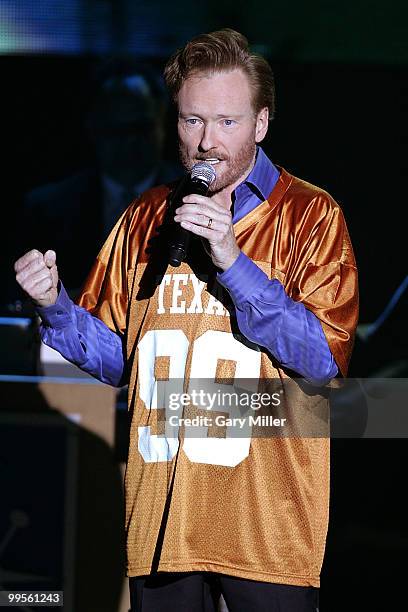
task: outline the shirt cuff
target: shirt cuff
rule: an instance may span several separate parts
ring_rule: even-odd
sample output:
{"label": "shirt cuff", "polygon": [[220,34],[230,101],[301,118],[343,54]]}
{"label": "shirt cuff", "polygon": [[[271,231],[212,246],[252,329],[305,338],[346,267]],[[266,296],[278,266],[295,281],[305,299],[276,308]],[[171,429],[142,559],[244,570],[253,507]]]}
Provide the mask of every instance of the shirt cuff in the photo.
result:
{"label": "shirt cuff", "polygon": [[55,304],[49,306],[41,307],[37,306],[35,310],[40,317],[44,326],[54,328],[60,328],[72,322],[71,314],[71,310],[73,302],[68,295],[62,283],[60,281],[60,290]]}
{"label": "shirt cuff", "polygon": [[217,275],[218,282],[228,290],[234,303],[237,307],[241,304],[249,299],[261,286],[266,284],[269,280],[266,274],[248,257],[241,251],[238,257],[232,265],[224,272]]}

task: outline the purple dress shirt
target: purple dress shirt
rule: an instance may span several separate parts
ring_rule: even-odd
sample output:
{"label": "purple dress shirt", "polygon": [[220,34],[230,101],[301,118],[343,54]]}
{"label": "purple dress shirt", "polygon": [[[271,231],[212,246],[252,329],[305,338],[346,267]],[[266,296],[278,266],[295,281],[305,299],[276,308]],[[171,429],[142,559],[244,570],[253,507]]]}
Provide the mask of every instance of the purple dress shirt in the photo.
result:
{"label": "purple dress shirt", "polygon": [[40,328],[41,339],[47,345],[57,350],[64,357],[102,382],[116,386],[127,384],[122,379],[124,368],[124,360],[122,340],[120,336],[111,330],[99,319],[93,316],[85,309],[76,305],[69,297],[61,282],[60,290],[56,303],[50,306],[37,309],[42,321]]}
{"label": "purple dress shirt", "polygon": [[[301,303],[296,302],[287,296],[281,283],[275,279],[271,280],[243,252],[228,270],[218,275],[218,280],[230,294],[235,306],[238,326],[243,335],[253,342],[265,348],[285,367],[295,372],[312,384],[324,385],[336,375],[338,371],[318,318]],[[72,302],[62,285],[55,305],[37,309],[42,321],[40,332],[43,342],[59,351],[65,358],[103,382],[116,386],[127,383],[123,380],[124,358],[121,337],[106,326],[103,322]],[[256,163],[246,180],[235,189],[233,223],[237,222],[267,198],[273,189],[279,177],[279,171],[258,146]]]}

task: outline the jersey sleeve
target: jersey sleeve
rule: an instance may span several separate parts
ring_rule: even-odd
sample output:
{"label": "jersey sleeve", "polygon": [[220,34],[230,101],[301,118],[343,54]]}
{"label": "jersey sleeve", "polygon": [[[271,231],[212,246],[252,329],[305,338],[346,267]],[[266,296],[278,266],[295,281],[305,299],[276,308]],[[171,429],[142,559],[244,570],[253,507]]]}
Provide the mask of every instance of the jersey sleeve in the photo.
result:
{"label": "jersey sleeve", "polygon": [[299,224],[298,247],[299,256],[296,266],[291,270],[287,290],[289,295],[295,300],[302,303],[318,317],[332,353],[342,375],[346,376],[353,345],[358,316],[358,278],[356,264],[350,239],[342,211],[330,196],[324,192],[317,196],[310,208],[310,212],[304,216]]}
{"label": "jersey sleeve", "polygon": [[126,320],[128,305],[128,272],[131,266],[132,255],[130,241],[130,225],[137,213],[134,203],[124,212],[112,230],[99,253],[93,266],[85,282],[77,303],[102,321],[113,331],[123,336],[126,329]]}

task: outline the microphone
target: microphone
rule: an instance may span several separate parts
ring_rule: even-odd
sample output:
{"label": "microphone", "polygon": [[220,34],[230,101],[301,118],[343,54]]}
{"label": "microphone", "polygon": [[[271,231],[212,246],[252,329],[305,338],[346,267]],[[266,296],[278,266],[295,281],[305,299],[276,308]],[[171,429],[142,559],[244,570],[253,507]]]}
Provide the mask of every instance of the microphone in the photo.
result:
{"label": "microphone", "polygon": [[[211,164],[204,162],[199,162],[193,166],[191,173],[182,180],[172,199],[173,208],[176,208],[182,204],[182,200],[185,196],[190,194],[207,195],[209,187],[216,177],[215,170]],[[169,262],[172,266],[177,267],[185,260],[187,254],[191,233],[177,223],[172,237],[169,242],[169,247],[170,253]]]}

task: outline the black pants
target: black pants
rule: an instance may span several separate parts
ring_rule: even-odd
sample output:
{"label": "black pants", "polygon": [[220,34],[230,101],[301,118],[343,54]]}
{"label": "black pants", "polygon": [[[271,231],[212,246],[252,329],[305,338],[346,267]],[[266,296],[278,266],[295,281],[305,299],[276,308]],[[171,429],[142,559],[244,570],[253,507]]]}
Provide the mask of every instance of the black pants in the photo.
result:
{"label": "black pants", "polygon": [[129,579],[131,605],[131,612],[217,612],[220,593],[224,596],[229,612],[318,612],[318,589],[311,587],[304,587],[261,582],[226,576],[221,574],[196,572],[192,573],[162,573],[150,576],[134,577]]}

